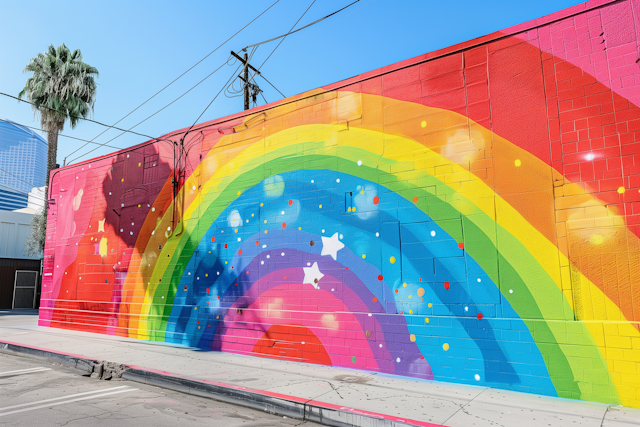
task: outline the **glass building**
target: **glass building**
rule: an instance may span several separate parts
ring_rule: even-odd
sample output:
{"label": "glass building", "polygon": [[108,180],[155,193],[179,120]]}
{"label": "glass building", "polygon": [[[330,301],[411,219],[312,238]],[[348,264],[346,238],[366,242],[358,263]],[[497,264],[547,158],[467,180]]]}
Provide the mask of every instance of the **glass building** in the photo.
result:
{"label": "glass building", "polygon": [[0,118],[0,210],[14,210],[27,207],[28,195],[32,188],[44,186],[46,181],[47,159],[47,141],[33,131],[12,121]]}

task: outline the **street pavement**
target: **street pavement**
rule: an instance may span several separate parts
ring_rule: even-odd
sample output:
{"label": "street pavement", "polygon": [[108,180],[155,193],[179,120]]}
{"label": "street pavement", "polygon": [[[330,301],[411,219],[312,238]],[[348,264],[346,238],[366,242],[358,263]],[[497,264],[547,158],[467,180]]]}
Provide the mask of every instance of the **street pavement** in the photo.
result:
{"label": "street pavement", "polygon": [[[420,380],[351,369],[314,365],[227,353],[201,351],[196,349],[111,336],[37,326],[37,312],[0,311],[0,342],[10,342],[83,356],[90,359],[103,360],[171,373],[184,378],[221,383],[337,405],[350,410],[360,410],[452,427],[527,426],[555,426],[618,427],[640,426],[640,409],[542,396],[481,387]],[[137,382],[131,387],[142,388]]]}
{"label": "street pavement", "polygon": [[0,425],[15,426],[116,426],[157,427],[183,425],[209,425],[257,427],[262,426],[317,426],[318,424],[268,414],[258,411],[125,380],[113,381],[102,381],[80,375],[75,370],[6,354],[0,354]]}

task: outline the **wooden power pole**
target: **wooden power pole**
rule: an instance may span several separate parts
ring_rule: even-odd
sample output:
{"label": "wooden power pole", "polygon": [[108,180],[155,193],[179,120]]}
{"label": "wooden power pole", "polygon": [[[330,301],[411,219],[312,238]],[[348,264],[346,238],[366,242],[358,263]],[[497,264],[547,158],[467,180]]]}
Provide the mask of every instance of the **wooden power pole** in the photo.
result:
{"label": "wooden power pole", "polygon": [[242,62],[243,66],[243,70],[242,75],[238,76],[244,83],[244,110],[248,110],[250,107],[250,98],[252,89],[257,96],[256,90],[257,86],[250,83],[249,80],[249,69],[253,70],[256,74],[260,74],[258,70],[248,63],[248,55],[249,54],[245,53],[243,58],[231,50],[232,55]]}

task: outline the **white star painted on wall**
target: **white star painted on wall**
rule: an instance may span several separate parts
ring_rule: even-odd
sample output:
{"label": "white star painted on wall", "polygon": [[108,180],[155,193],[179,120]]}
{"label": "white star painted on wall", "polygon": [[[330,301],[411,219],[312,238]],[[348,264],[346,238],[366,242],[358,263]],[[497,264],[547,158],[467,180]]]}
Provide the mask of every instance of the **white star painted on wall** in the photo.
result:
{"label": "white star painted on wall", "polygon": [[318,283],[320,279],[324,276],[319,270],[317,262],[313,262],[315,263],[310,267],[303,267],[304,273],[304,277],[303,284],[309,284],[313,285],[318,290]]}
{"label": "white star painted on wall", "polygon": [[322,240],[323,246],[321,254],[322,256],[327,255],[331,255],[334,260],[337,260],[337,252],[346,246],[339,240],[339,235],[336,231],[330,238],[322,236],[321,238]]}

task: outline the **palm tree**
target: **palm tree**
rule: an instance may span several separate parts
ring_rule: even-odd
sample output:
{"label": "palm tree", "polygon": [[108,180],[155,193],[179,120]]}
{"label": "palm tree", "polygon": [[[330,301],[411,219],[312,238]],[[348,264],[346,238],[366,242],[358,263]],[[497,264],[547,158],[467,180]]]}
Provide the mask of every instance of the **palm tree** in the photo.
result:
{"label": "palm tree", "polygon": [[50,171],[56,168],[58,133],[63,130],[67,118],[74,129],[80,119],[88,117],[93,110],[96,94],[97,84],[93,78],[99,75],[97,69],[83,62],[81,52],[78,48],[72,52],[63,44],[56,49],[52,44],[45,53],[40,53],[30,60],[24,70],[25,73],[33,72],[33,76],[27,79],[24,89],[19,94],[20,99],[24,96],[32,103],[35,113],[40,115],[42,127],[47,132],[48,146],[48,160],[46,182],[48,187]]}

